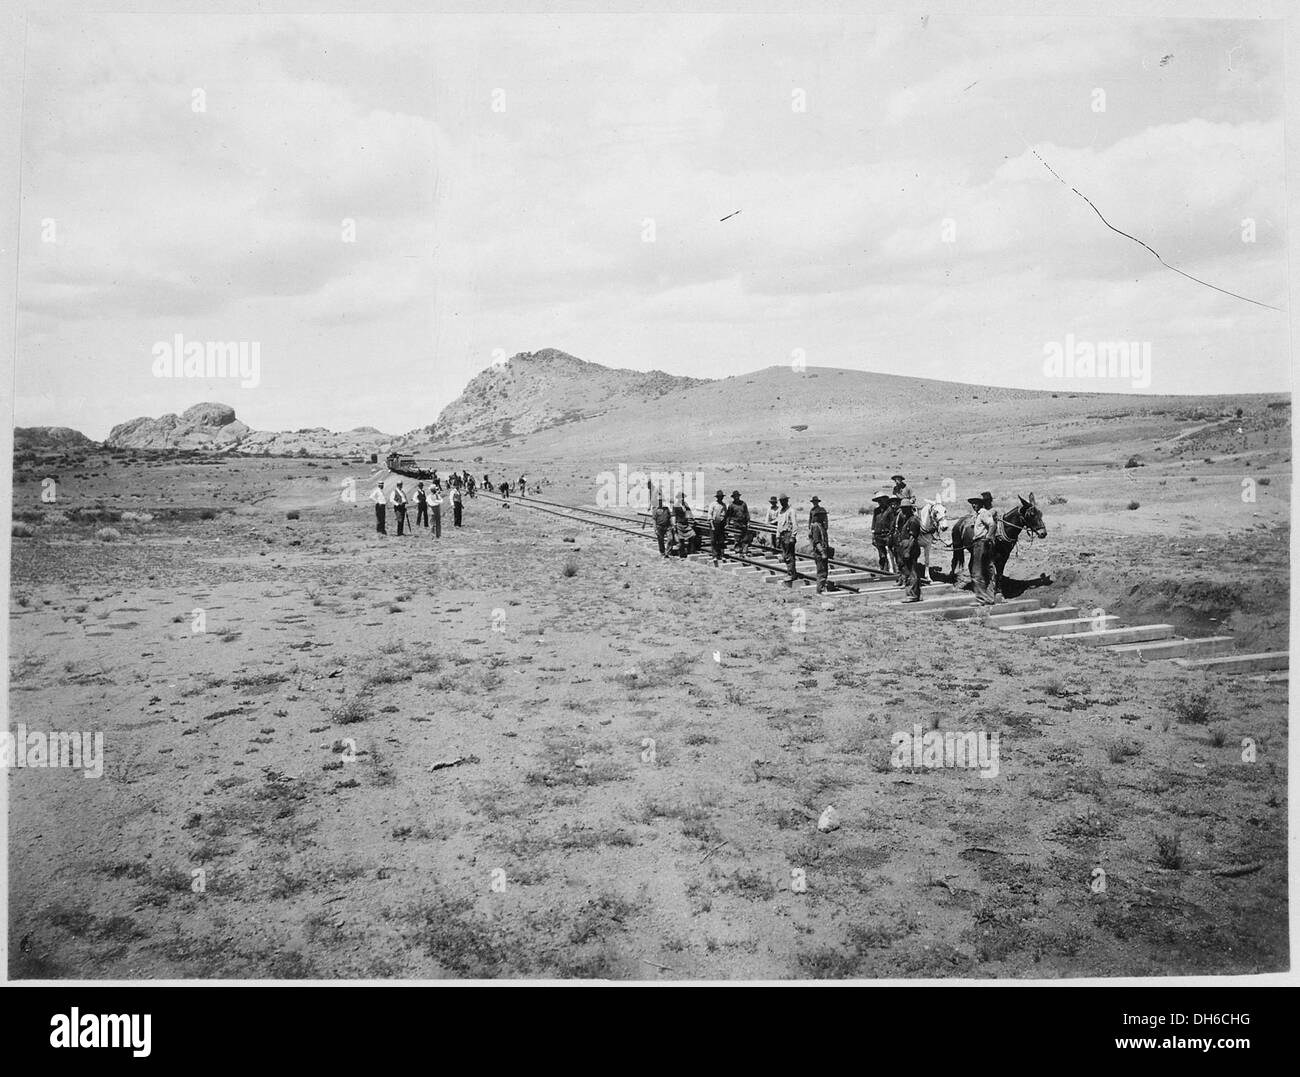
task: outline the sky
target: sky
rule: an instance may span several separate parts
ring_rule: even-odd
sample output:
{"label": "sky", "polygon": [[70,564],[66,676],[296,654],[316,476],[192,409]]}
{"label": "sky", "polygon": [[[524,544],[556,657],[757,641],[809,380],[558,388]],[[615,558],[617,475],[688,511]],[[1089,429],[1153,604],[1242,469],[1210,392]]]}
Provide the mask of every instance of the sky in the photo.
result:
{"label": "sky", "polygon": [[[612,15],[298,16],[127,15],[32,18],[25,45],[15,398],[18,425],[67,425],[102,438],[115,423],[220,400],[256,429],[375,427],[396,434],[430,423],[478,371],[518,352],[554,347],[609,366],[718,378],[791,362],[1026,388],[1162,393],[1289,391],[1286,313],[1286,291],[1282,33],[1269,21],[803,15],[795,16]],[[182,340],[257,344],[258,379],[157,377],[155,347]],[[1120,342],[1150,356],[1147,377],[1062,376],[1047,355]],[[1184,272],[1242,297],[1238,299],[1174,273],[1105,218]]]}

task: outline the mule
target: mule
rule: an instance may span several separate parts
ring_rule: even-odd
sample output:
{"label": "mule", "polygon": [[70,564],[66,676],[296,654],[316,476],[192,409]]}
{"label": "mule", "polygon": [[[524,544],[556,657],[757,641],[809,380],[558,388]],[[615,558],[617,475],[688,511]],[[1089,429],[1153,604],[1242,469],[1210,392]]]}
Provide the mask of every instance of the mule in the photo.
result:
{"label": "mule", "polygon": [[[1027,498],[1019,497],[1019,504],[1000,516],[1000,527],[995,529],[993,552],[994,577],[992,581],[995,593],[999,592],[1005,566],[1022,533],[1027,530],[1037,538],[1045,538],[1047,534],[1041,511],[1036,504],[1032,491]],[[953,585],[957,587],[961,575],[966,568],[966,555],[972,544],[972,527],[973,513],[968,513],[953,524],[951,531],[952,552],[951,571]]]}

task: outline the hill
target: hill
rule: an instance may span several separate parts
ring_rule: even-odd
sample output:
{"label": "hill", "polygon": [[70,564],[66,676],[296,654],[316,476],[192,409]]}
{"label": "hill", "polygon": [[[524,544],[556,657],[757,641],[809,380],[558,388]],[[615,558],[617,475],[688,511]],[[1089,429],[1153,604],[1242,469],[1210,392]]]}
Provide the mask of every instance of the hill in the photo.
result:
{"label": "hill", "polygon": [[707,380],[670,375],[656,370],[645,372],[610,368],[582,360],[551,347],[532,353],[520,353],[504,363],[485,370],[470,381],[460,397],[443,409],[436,422],[407,436],[402,447],[418,445],[468,445],[495,442],[560,426],[630,405],[641,406],[675,392],[687,391],[708,384]]}
{"label": "hill", "polygon": [[16,427],[14,433],[14,454],[26,452],[68,451],[95,447],[97,443],[79,431],[68,427],[50,426],[39,426],[35,427]]}

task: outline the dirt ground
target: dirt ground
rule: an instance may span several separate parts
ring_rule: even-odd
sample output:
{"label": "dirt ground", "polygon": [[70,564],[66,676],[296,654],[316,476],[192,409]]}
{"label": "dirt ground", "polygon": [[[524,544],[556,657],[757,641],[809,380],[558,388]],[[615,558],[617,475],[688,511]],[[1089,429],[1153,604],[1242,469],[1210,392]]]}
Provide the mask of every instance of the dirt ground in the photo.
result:
{"label": "dirt ground", "polygon": [[[586,977],[612,979],[1105,976],[1267,972],[1287,968],[1287,685],[1199,674],[840,597],[829,601],[704,566],[660,560],[653,542],[477,500],[442,538],[376,536],[367,495],[375,469],[354,461],[153,459],[91,455],[66,472],[57,505],[39,503],[41,464],[16,469],[15,514],[33,533],[12,541],[10,728],[103,731],[106,767],[98,780],[64,769],[10,769],[10,976],[18,978]],[[1250,466],[1271,479],[1246,503],[1232,446],[1184,446],[1182,455],[1137,469],[1003,459],[978,477],[1003,503],[1033,489],[1050,534],[1020,550],[1007,569],[1035,597],[1106,609],[1131,623],[1168,619],[1192,634],[1237,633],[1248,650],[1287,647],[1290,447]],[[803,496],[820,490],[843,555],[866,558],[866,500],[891,463],[884,455],[842,471],[761,460],[708,472],[760,505],[776,472]],[[891,734],[914,727],[999,733],[1000,772],[891,766]],[[589,462],[538,455],[527,464],[556,500],[591,503]],[[914,476],[923,491],[956,468],[937,453]],[[833,804],[841,826],[823,834],[817,818]],[[339,499],[345,478],[357,480],[355,503]]]}

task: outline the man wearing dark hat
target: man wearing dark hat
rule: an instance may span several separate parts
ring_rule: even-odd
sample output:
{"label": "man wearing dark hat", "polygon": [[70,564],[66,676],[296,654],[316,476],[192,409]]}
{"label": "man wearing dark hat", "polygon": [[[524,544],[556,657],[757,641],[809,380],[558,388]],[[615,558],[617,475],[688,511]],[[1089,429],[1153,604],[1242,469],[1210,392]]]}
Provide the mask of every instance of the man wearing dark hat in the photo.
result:
{"label": "man wearing dark hat", "polygon": [[908,596],[904,602],[916,602],[920,600],[921,577],[917,567],[920,553],[920,523],[915,514],[915,501],[909,497],[900,501],[900,520],[898,528],[898,548],[900,559],[900,565],[905,575]]}
{"label": "man wearing dark hat", "polygon": [[774,526],[776,530],[775,541],[788,568],[789,578],[784,582],[788,588],[792,588],[796,577],[795,558],[796,540],[796,527],[795,514],[789,505],[788,495],[781,495],[779,499],[780,507]]}
{"label": "man wearing dark hat", "polygon": [[970,556],[970,571],[975,597],[979,604],[995,604],[996,600],[991,587],[993,566],[994,518],[991,510],[992,494],[985,492],[979,496],[966,499],[972,507],[973,516],[971,521],[972,537]]}
{"label": "man wearing dark hat", "polygon": [[889,570],[890,566],[888,537],[893,523],[893,512],[890,508],[890,494],[879,493],[871,499],[876,504],[872,514],[871,529],[873,545],[877,551],[879,566],[882,570]]}
{"label": "man wearing dark hat", "polygon": [[905,581],[899,551],[899,528],[902,522],[901,504],[903,499],[895,493],[890,495],[889,502],[889,508],[891,513],[889,522],[888,547],[893,564],[895,575],[895,582],[901,587]]}
{"label": "man wearing dark hat", "polygon": [[747,504],[742,500],[739,490],[732,490],[732,504],[726,508],[726,518],[735,535],[734,544],[738,555],[742,557],[746,556],[748,551],[750,516]]}
{"label": "man wearing dark hat", "polygon": [[661,556],[667,556],[665,541],[672,525],[672,514],[670,509],[664,505],[661,495],[653,511],[653,519],[656,537]]}
{"label": "man wearing dark hat", "polygon": [[428,516],[428,498],[424,483],[425,482],[421,481],[417,483],[416,500],[417,504],[416,527],[428,527],[429,523]]}
{"label": "man wearing dark hat", "polygon": [[825,510],[821,508],[819,497],[815,496],[810,499],[811,504],[808,536],[815,562],[817,583],[816,591],[819,595],[829,587],[833,590],[833,585],[828,584],[829,559],[830,555],[826,522],[828,518]]}
{"label": "man wearing dark hat", "polygon": [[894,485],[891,493],[901,499],[914,498],[914,495],[902,474],[895,474],[890,477]]}
{"label": "man wearing dark hat", "polygon": [[[769,498],[769,506],[766,512],[764,522],[768,525],[774,528],[780,515],[780,510],[778,506],[778,499],[775,495]],[[770,535],[766,536],[764,540],[769,544],[773,550],[779,550],[779,545],[775,531]]]}
{"label": "man wearing dark hat", "polygon": [[715,502],[709,505],[708,518],[711,530],[712,554],[716,567],[720,566],[720,560],[723,555],[725,543],[727,508],[724,502],[724,491],[720,489],[715,492]]}

